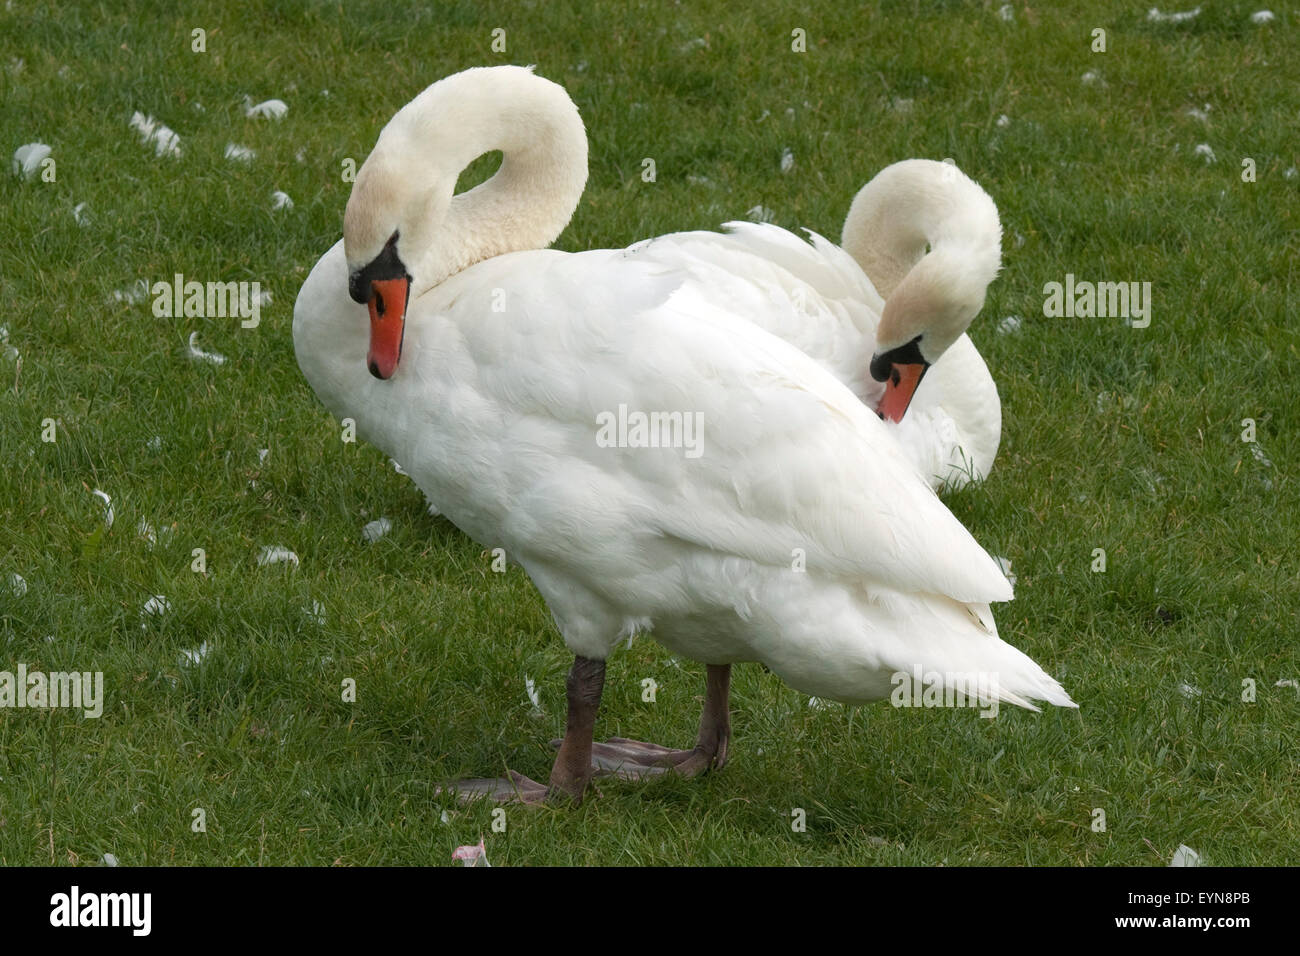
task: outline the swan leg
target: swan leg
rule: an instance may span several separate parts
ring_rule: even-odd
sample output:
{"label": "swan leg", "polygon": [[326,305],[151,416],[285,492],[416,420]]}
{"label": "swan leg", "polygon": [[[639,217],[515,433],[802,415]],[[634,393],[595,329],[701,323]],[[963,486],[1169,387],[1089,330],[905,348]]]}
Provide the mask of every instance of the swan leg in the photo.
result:
{"label": "swan leg", "polygon": [[592,753],[595,720],[603,691],[606,669],[605,662],[577,656],[566,682],[568,709],[565,735],[561,743],[550,775],[550,791],[552,795],[567,794],[575,804],[580,804],[588,784],[593,776]]}
{"label": "swan leg", "polygon": [[730,665],[707,665],[706,694],[696,745],[692,750],[675,750],[652,743],[616,737],[591,745],[591,765],[600,773],[626,779],[637,780],[670,772],[685,776],[694,776],[712,769],[719,769],[726,763],[730,733],[729,701]]}
{"label": "swan leg", "polygon": [[567,800],[579,805],[594,774],[592,749],[595,720],[603,690],[606,662],[577,657],[566,681],[568,708],[565,738],[554,743],[559,748],[547,786],[514,771],[507,771],[507,777],[463,780],[435,790],[435,795],[444,791],[453,792],[462,803],[486,798],[498,803],[540,804],[549,800]]}

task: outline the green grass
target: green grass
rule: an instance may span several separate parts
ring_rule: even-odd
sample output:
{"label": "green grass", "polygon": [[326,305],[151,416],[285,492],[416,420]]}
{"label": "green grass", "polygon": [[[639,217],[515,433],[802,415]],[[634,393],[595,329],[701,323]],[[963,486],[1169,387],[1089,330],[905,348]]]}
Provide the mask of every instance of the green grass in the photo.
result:
{"label": "green grass", "polygon": [[[1300,678],[1297,466],[1297,197],[1295,120],[1300,113],[1300,22],[1286,9],[1266,28],[1248,23],[1256,2],[1215,4],[1184,26],[1150,25],[1138,0],[1017,9],[1010,24],[990,4],[884,3],[859,13],[763,1],[725,14],[706,5],[224,2],[178,17],[170,4],[14,4],[0,19],[0,152],[37,139],[54,147],[56,183],[0,175],[0,291],[17,363],[0,358],[0,574],[28,580],[21,599],[0,588],[0,668],[103,670],[108,703],[99,721],[66,712],[0,711],[0,863],[213,864],[448,864],[453,847],[485,836],[493,864],[1164,864],[1183,842],[1214,864],[1291,864],[1300,856],[1299,693],[1274,682]],[[432,792],[437,781],[513,768],[544,780],[563,719],[563,681],[570,659],[544,605],[520,570],[495,575],[483,550],[426,510],[418,490],[371,447],[347,445],[296,369],[290,331],[293,299],[310,266],[341,234],[344,157],[361,160],[392,113],[428,83],[472,64],[534,63],[579,103],[591,138],[591,182],[560,248],[616,247],[661,232],[714,226],[763,203],[782,224],[836,236],[853,193],[882,166],[906,156],[952,157],[996,198],[1006,227],[1005,268],[972,332],[1000,385],[1004,440],[991,480],[947,499],[980,542],[1015,563],[1017,600],[997,610],[1003,635],[1058,675],[1082,709],[981,719],[972,711],[817,708],[752,664],[735,673],[732,758],[721,774],[642,785],[607,783],[580,810],[508,810],[506,833],[493,832],[488,807],[460,810]],[[704,672],[644,639],[612,658],[598,731],[682,745],[694,738]],[[109,302],[112,290],[178,273],[204,280],[258,280],[275,296],[255,331],[230,320],[159,319],[143,304]],[[1129,329],[1118,319],[1043,319],[1042,285],[1065,277],[1153,282],[1151,328]],[[152,114],[182,136],[180,159],[156,159],[126,126],[133,109]],[[244,119],[243,95],[289,102],[282,123]],[[296,550],[298,569],[255,565],[268,544]],[[194,329],[226,366],[188,361],[185,341]],[[142,627],[140,608],[151,594],[166,594],[173,612]],[[363,545],[361,525],[383,514],[395,523],[387,539]],[[151,551],[134,531],[140,519],[174,529]],[[1239,439],[1242,418],[1255,418],[1266,466]],[[105,533],[93,487],[112,494],[117,522]],[[227,141],[258,151],[247,167],[222,158]],[[530,717],[524,676],[537,680],[545,715]],[[1089,52],[1092,28],[1107,29],[1108,53]],[[190,53],[192,28],[206,27],[208,53]],[[272,189],[293,197],[293,211],[270,211]],[[507,29],[507,54],[490,52],[492,28]],[[199,667],[179,660],[204,641],[211,651]],[[643,677],[660,683],[656,704],[640,701]],[[60,421],[57,443],[40,442],[44,418]],[[794,27],[807,29],[808,53],[790,52]],[[995,332],[1008,314],[1025,317],[1019,333]],[[1241,158],[1256,160],[1258,182],[1241,182]],[[642,158],[656,159],[658,182],[641,182]],[[1107,550],[1107,572],[1090,572],[1093,548]],[[207,551],[207,575],[189,570],[197,547]],[[207,833],[191,832],[193,809],[206,809]],[[340,700],[346,677],[358,681],[357,703]],[[795,807],[807,810],[807,832],[791,831]],[[1219,157],[1212,166],[1192,153],[1204,141]],[[1255,703],[1241,701],[1243,678],[1259,685]],[[1212,103],[1208,124],[1184,111]]]}

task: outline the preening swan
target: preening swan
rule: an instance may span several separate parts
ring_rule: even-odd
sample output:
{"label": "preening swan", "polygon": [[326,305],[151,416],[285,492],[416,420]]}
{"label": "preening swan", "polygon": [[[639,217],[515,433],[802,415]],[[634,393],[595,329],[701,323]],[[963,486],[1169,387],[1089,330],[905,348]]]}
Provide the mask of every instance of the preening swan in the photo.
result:
{"label": "preening swan", "polygon": [[[999,270],[1001,228],[996,207],[986,192],[952,165],[924,160],[904,160],[881,171],[855,196],[843,229],[842,249],[810,231],[811,245],[776,225],[741,222],[726,223],[727,232],[695,231],[657,237],[632,247],[637,255],[680,270],[720,268],[749,281],[750,302],[736,302],[734,284],[714,290],[718,305],[748,314],[755,323],[799,348],[849,386],[862,401],[889,419],[904,452],[934,487],[956,487],[989,474],[1000,442],[1001,408],[994,380],[965,331],[983,304],[985,290]],[[920,329],[927,329],[924,340],[913,343]]]}
{"label": "preening swan", "polygon": [[[596,766],[636,777],[672,769],[687,775],[723,765],[730,735],[727,698],[731,663],[759,660],[799,691],[851,703],[886,697],[900,674],[934,674],[983,698],[1029,706],[1032,698],[1073,707],[1063,688],[1026,655],[1000,640],[988,603],[1012,598],[1012,589],[996,564],[938,499],[877,415],[819,363],[764,327],[755,310],[776,308],[758,280],[707,260],[670,266],[632,249],[565,253],[544,249],[567,225],[585,186],[587,141],[577,109],[561,87],[516,66],[467,70],[432,85],[394,116],[358,174],[344,217],[344,237],[318,261],[295,303],[294,340],[300,368],[326,407],[403,466],[447,518],[485,547],[499,547],[524,568],[548,604],[575,662],[567,683],[568,721],[547,786],[522,776],[456,784],[461,793],[535,802],[552,793],[580,800]],[[608,654],[620,640],[639,630],[707,667],[706,698],[696,746],[680,751],[622,739],[592,742]],[[949,312],[931,310],[922,286],[911,314],[884,313],[880,359],[891,366],[933,360],[959,334]],[[504,152],[499,172],[472,191],[452,196],[458,173],[475,157],[494,148]],[[659,425],[618,434],[618,441],[602,440],[602,421],[638,414]]]}

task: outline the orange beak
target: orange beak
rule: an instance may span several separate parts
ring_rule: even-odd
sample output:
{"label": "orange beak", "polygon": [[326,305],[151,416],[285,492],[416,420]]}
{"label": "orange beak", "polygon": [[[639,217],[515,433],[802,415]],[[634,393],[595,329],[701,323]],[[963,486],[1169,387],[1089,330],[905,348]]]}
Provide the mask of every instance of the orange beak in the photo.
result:
{"label": "orange beak", "polygon": [[886,383],[885,393],[877,409],[879,416],[900,423],[916,391],[929,366],[922,363],[894,363]]}
{"label": "orange beak", "polygon": [[402,277],[390,279],[372,280],[368,304],[371,324],[370,345],[367,362],[371,374],[380,379],[387,380],[395,373],[401,354],[404,335],[405,316],[409,294],[409,279]]}

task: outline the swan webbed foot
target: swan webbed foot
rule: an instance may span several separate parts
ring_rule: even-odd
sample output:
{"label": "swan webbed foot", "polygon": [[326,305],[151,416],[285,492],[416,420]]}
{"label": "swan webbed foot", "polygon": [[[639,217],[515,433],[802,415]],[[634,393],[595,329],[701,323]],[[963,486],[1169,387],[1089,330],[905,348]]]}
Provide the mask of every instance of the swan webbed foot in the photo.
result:
{"label": "swan webbed foot", "polygon": [[558,751],[547,786],[512,770],[505,777],[462,780],[436,789],[435,794],[454,793],[462,804],[486,798],[495,803],[516,803],[535,806],[545,803],[580,804],[594,776],[610,776],[627,780],[640,780],[669,773],[692,777],[725,765],[730,735],[729,706],[730,665],[708,665],[705,701],[696,746],[689,750],[675,750],[656,744],[615,737],[603,743],[593,743],[594,724],[605,677],[605,662],[577,657],[567,680],[568,712],[565,737],[551,742]]}
{"label": "swan webbed foot", "polygon": [[580,804],[591,774],[574,781],[561,781],[553,779],[551,785],[542,784],[518,772],[507,770],[507,776],[499,778],[478,778],[461,780],[435,789],[435,796],[446,793],[453,794],[461,804],[470,804],[480,800],[486,800],[498,804],[518,804],[528,806],[540,806],[544,804]]}
{"label": "swan webbed foot", "polygon": [[435,795],[445,792],[454,793],[462,804],[485,798],[497,803],[520,803],[526,805],[539,805],[546,802],[580,804],[593,775],[591,753],[594,725],[605,678],[605,662],[577,656],[566,682],[568,711],[565,737],[558,744],[559,751],[550,775],[549,785],[544,785],[514,771],[507,770],[507,777],[470,779],[437,788]]}
{"label": "swan webbed foot", "polygon": [[461,804],[467,804],[486,799],[494,803],[518,803],[528,805],[538,805],[546,800],[548,787],[514,771],[507,771],[507,776],[499,778],[478,778],[461,780],[435,789],[434,796],[446,793],[453,794]]}
{"label": "swan webbed foot", "polygon": [[[699,745],[689,750],[676,750],[653,743],[617,737],[613,737],[603,743],[592,743],[591,764],[596,776],[610,776],[625,780],[640,780],[672,773],[691,778],[712,769],[720,769],[726,759],[725,746],[720,748]],[[558,746],[560,741],[552,741],[552,746]]]}

